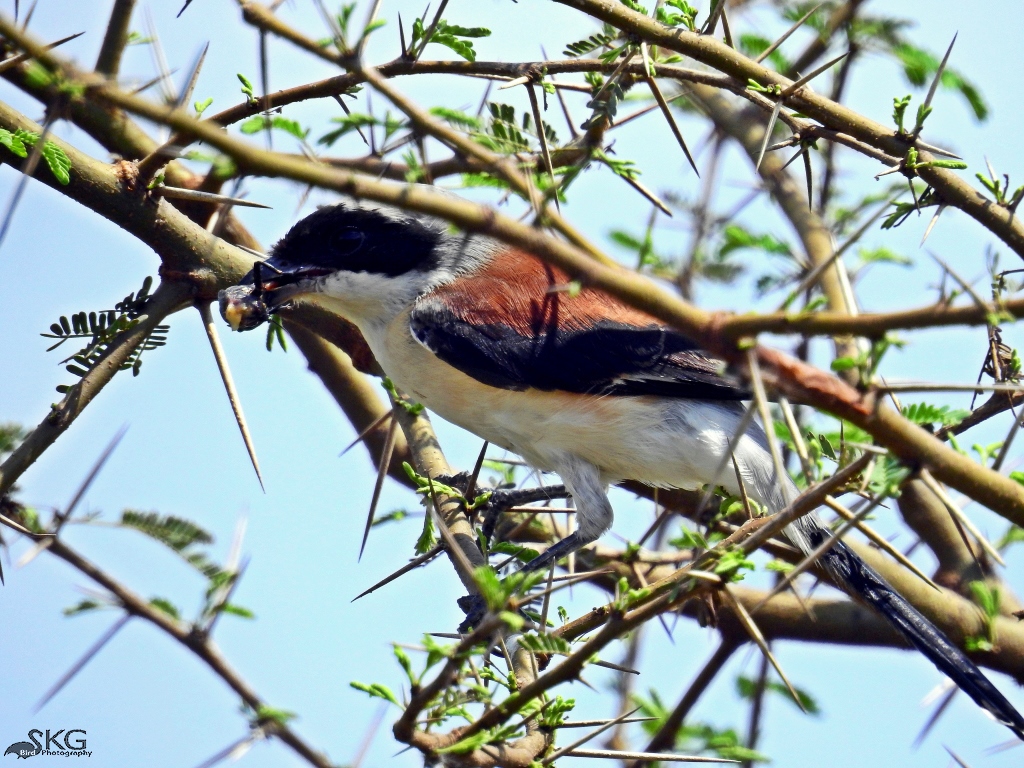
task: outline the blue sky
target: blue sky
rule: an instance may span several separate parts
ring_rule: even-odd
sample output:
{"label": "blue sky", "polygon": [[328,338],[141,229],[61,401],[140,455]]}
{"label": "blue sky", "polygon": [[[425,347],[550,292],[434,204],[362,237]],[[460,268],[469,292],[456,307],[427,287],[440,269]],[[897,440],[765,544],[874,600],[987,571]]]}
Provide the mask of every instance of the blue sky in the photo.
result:
{"label": "blue sky", "polygon": [[[22,500],[42,508],[63,505],[121,424],[130,428],[80,508],[114,518],[127,508],[191,517],[217,535],[212,555],[224,559],[239,519],[248,521],[244,552],[252,559],[235,599],[256,613],[254,622],[224,616],[215,640],[238,670],[273,706],[299,713],[295,729],[339,764],[351,760],[379,708],[347,684],[352,680],[402,685],[388,642],[416,643],[423,631],[449,631],[458,623],[459,584],[440,561],[353,605],[350,598],[407,560],[418,532],[416,522],[375,530],[361,564],[355,558],[372,487],[370,462],[359,449],[337,458],[353,431],[296,351],[266,353],[260,334],[223,336],[265,474],[267,494],[260,493],[233,421],[196,312],[173,316],[168,347],[147,355],[140,377],[120,375],[20,482]],[[0,746],[21,739],[28,729],[85,728],[95,765],[193,766],[246,732],[236,697],[187,652],[142,622],[131,622],[56,699],[35,715],[31,706],[116,619],[110,612],[65,619],[60,610],[80,600],[89,581],[45,554],[20,570],[5,560],[6,585],[0,592],[4,631],[0,645]],[[784,766],[947,765],[946,744],[976,767],[1020,764],[1020,750],[989,756],[984,750],[1009,736],[959,696],[926,743],[915,751],[910,744],[928,713],[919,702],[941,679],[924,659],[909,653],[780,643],[777,656],[795,683],[816,695],[824,714],[808,719],[780,698],[769,701],[763,750]],[[39,335],[58,315],[110,306],[158,268],[155,254],[114,226],[41,185],[30,184],[0,255],[0,353],[6,362],[0,385],[0,420],[34,425],[58,397],[53,387],[70,380]],[[914,39],[939,54],[959,31],[951,63],[981,87],[993,110],[989,121],[977,125],[958,96],[939,92],[925,138],[958,150],[977,172],[986,157],[1018,183],[1024,171],[1018,146],[1021,117],[1013,73],[1024,63],[1016,26],[1017,3],[986,2],[984,14],[958,3],[906,1],[892,10],[915,22]],[[204,42],[214,36],[196,97],[214,97],[214,111],[240,100],[235,71],[256,79],[256,43],[232,3],[198,0],[177,21],[178,0],[148,3],[173,65],[184,71]],[[480,59],[532,60],[593,32],[592,24],[571,10],[540,0],[452,0],[447,17],[460,24],[490,26],[496,34],[476,43]],[[172,554],[131,531],[76,525],[65,534],[70,543],[140,594],[170,598],[188,615],[198,609],[204,582]],[[914,268],[880,267],[869,275],[862,293],[869,310],[921,305],[933,298],[938,269],[918,246],[926,217],[892,233],[872,232],[865,245],[884,245],[914,258]],[[984,352],[983,331],[908,334],[909,346],[886,361],[887,377],[973,382]],[[716,645],[714,634],[680,621],[673,645],[657,625],[648,628],[638,688],[656,687],[667,702],[676,699]],[[611,228],[641,230],[649,206],[622,183],[603,171],[589,171],[566,212],[596,241],[607,244]],[[619,156],[637,161],[647,187],[696,195],[697,183],[662,122],[646,118],[623,129],[615,144]],[[32,28],[47,40],[90,30],[65,50],[85,64],[94,61],[109,4],[40,0]],[[1016,259],[972,221],[952,210],[939,223],[928,245],[970,279],[983,274],[985,247],[994,245],[1009,268]],[[250,181],[249,195],[274,209],[240,214],[263,243],[271,244],[310,206],[333,199],[317,192],[299,213],[296,184]],[[851,82],[850,104],[881,122],[889,122],[893,97],[910,91],[894,65],[870,54]],[[696,708],[694,719],[745,730],[747,710],[730,683],[740,670],[754,675],[759,659],[743,650]],[[476,108],[482,85],[444,78],[423,84],[404,79],[399,85],[423,101]],[[335,73],[274,41],[271,86],[278,89]],[[369,57],[380,62],[397,54],[396,12],[408,22],[422,7],[388,0]],[[635,536],[648,524],[651,508],[618,493],[615,536]],[[392,709],[364,765],[420,765],[417,754],[401,755],[388,732]],[[445,424],[437,425],[450,462],[471,466],[480,441]],[[701,286],[698,298],[707,307],[745,309],[752,307],[746,287],[729,291]],[[742,197],[750,180],[749,162],[730,152],[721,199]],[[851,199],[877,188],[875,166],[855,160],[841,186]],[[243,758],[249,767],[299,763],[284,746],[261,744]],[[764,207],[753,206],[742,218],[748,228],[791,236]],[[294,0],[281,13],[305,29],[321,30],[312,2]],[[286,114],[306,124],[337,114],[328,100],[289,108]],[[131,48],[123,70],[143,81],[153,74],[147,50]],[[576,685],[582,716],[606,716],[610,704]],[[389,484],[380,509],[416,508],[412,495]],[[1,98],[38,119],[42,108],[3,84]],[[61,125],[59,135],[99,157],[104,154],[83,132]],[[667,228],[658,243],[668,253],[684,252],[688,237]],[[969,512],[989,535],[1001,534],[1005,523],[982,509]],[[8,200],[19,177],[7,166],[0,169],[0,202]],[[1022,589],[1021,554],[1010,551],[1007,580]],[[603,598],[581,587],[569,610],[582,611]],[[1010,679],[996,675],[997,685],[1022,709],[1024,696]],[[1001,421],[966,442],[1000,440],[1008,424]],[[765,17],[757,14],[732,20],[771,32]],[[699,144],[699,123],[683,121],[692,146]],[[892,512],[882,512],[877,527],[895,533]],[[587,679],[602,690],[611,679],[595,671]],[[553,103],[550,120],[562,135],[566,129]],[[521,94],[503,91],[499,99],[522,106]],[[10,560],[23,556],[27,543],[16,542]],[[586,114],[579,98],[572,105],[578,122]],[[1004,334],[1011,346],[1021,339],[1012,326]],[[433,45],[427,56],[445,57],[447,50]],[[964,395],[947,401],[965,408]],[[144,30],[140,11],[132,28]],[[337,151],[360,151],[352,142]]]}

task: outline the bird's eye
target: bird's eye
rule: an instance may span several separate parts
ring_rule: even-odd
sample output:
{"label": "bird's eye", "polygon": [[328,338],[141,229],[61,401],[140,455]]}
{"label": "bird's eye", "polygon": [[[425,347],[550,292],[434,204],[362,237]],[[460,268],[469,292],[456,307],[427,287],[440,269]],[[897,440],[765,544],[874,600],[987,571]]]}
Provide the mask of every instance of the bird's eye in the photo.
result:
{"label": "bird's eye", "polygon": [[337,231],[334,236],[334,247],[338,255],[349,255],[354,253],[360,249],[365,239],[365,234],[359,229],[352,227],[344,227]]}

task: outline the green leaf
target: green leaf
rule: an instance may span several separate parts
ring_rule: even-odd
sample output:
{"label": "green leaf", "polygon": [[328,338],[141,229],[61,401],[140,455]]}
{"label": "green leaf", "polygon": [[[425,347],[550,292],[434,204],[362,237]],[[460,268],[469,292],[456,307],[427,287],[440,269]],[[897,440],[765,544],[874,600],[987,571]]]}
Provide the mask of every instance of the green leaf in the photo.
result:
{"label": "green leaf", "polygon": [[380,698],[390,702],[397,706],[401,706],[394,694],[389,688],[381,684],[366,684],[354,681],[349,684],[354,689],[362,691],[373,697]]}
{"label": "green leaf", "polygon": [[149,605],[159,611],[176,620],[180,620],[180,613],[178,609],[175,605],[165,598],[156,597],[149,600]]}
{"label": "green leaf", "polygon": [[571,649],[569,642],[562,638],[547,634],[539,634],[531,632],[520,636],[519,641],[520,645],[528,650],[538,653],[555,654],[566,654],[570,653]]}
{"label": "green leaf", "polygon": [[563,52],[564,56],[572,58],[581,56],[608,45],[613,39],[610,35],[604,34],[595,34],[586,39],[568,44]]}
{"label": "green leaf", "polygon": [[487,604],[489,611],[498,611],[504,607],[509,594],[505,587],[494,572],[489,566],[480,566],[474,570],[474,579],[481,595]]}
{"label": "green leaf", "polygon": [[698,531],[689,529],[683,526],[679,536],[668,541],[670,545],[679,549],[707,549],[709,545],[704,536]]}
{"label": "green leaf", "polygon": [[130,509],[123,512],[120,523],[122,527],[132,528],[164,544],[178,553],[195,544],[209,544],[213,542],[213,536],[190,520],[173,516],[163,516],[155,512],[142,513]]}
{"label": "green leaf", "polygon": [[527,563],[536,558],[539,553],[537,550],[522,546],[516,545],[510,542],[502,541],[492,545],[490,549],[491,553],[499,553],[513,556],[519,561],[523,563]]}
{"label": "green leaf", "polygon": [[730,224],[723,231],[723,241],[719,250],[720,256],[725,256],[734,251],[742,249],[749,249],[758,250],[770,255],[778,255],[793,258],[793,253],[791,247],[771,234],[754,234],[738,224]]}
{"label": "green leaf", "polygon": [[278,709],[265,705],[260,705],[257,709],[255,714],[258,722],[273,722],[279,725],[284,725],[298,717],[295,713],[286,710]]}
{"label": "green leaf", "polygon": [[453,25],[442,19],[438,24],[429,41],[429,42],[444,45],[461,57],[472,62],[476,60],[476,53],[472,43],[462,38],[480,38],[490,36],[491,30],[480,27],[469,28]]}
{"label": "green leaf", "polygon": [[414,673],[411,660],[403,648],[396,644],[393,644],[393,651],[396,658],[408,677],[411,686],[418,686],[419,682],[419,677]]}
{"label": "green leaf", "polygon": [[242,86],[241,91],[247,98],[250,102],[255,100],[254,91],[254,87],[250,80],[241,73],[237,73],[236,76],[241,84]]}
{"label": "green leaf", "polygon": [[832,361],[830,368],[834,371],[839,372],[851,369],[857,367],[858,363],[853,357],[839,357]]}
{"label": "green leaf", "polygon": [[721,554],[714,568],[714,572],[727,581],[739,581],[743,580],[745,570],[754,570],[756,566],[739,547],[731,547]]}
{"label": "green leaf", "polygon": [[231,603],[224,603],[219,607],[220,612],[235,615],[247,619],[255,619],[255,614],[250,609]]}
{"label": "green leaf", "polygon": [[904,417],[918,425],[925,426],[934,432],[935,425],[946,427],[958,424],[969,415],[969,411],[964,409],[954,409],[947,405],[937,406],[925,403],[906,404],[902,410]]}
{"label": "green leaf", "polygon": [[301,140],[305,140],[309,133],[309,129],[304,129],[297,121],[278,115],[272,117],[261,115],[256,115],[243,122],[238,129],[243,133],[250,135],[266,130],[274,129],[281,130]]}
{"label": "green leaf", "polygon": [[482,123],[480,119],[461,111],[440,106],[429,108],[429,113],[434,116],[442,119],[454,126],[467,130],[478,130],[482,129]]}
{"label": "green leaf", "polygon": [[969,586],[975,601],[981,608],[987,619],[991,620],[998,616],[1001,601],[999,587],[991,587],[984,581],[977,580],[970,582]]}
{"label": "green leaf", "polygon": [[[737,692],[742,698],[752,699],[756,693],[756,681],[740,675],[736,680]],[[815,700],[805,691],[799,688],[795,688],[798,697],[804,709],[808,714],[815,715],[820,714],[820,709]],[[765,691],[775,693],[792,702],[792,696],[788,688],[781,682],[769,680],[765,685]]]}
{"label": "green leaf", "polygon": [[212,96],[202,101],[197,100],[194,104],[194,108],[196,113],[196,117],[200,118],[205,111],[211,106],[214,100]]}
{"label": "green leaf", "polygon": [[43,144],[41,153],[49,168],[59,183],[67,186],[70,182],[70,177],[71,161],[63,150],[54,143],[48,141]]}
{"label": "green leaf", "polygon": [[27,149],[23,140],[12,132],[4,129],[0,129],[0,143],[8,149],[14,154],[22,158],[26,158],[28,154]]}
{"label": "green leaf", "polygon": [[[995,546],[1001,552],[1013,544],[1024,542],[1024,529],[1019,526],[1011,524]],[[1019,472],[1015,472],[1010,475],[1016,482],[1024,484],[1024,473]],[[1019,477],[1012,477],[1016,474]]]}
{"label": "green leaf", "polygon": [[69,617],[78,615],[102,608],[107,606],[96,600],[87,598],[72,606],[67,607],[63,609],[64,616]]}
{"label": "green leaf", "polygon": [[425,554],[436,546],[437,540],[432,516],[428,511],[424,516],[424,521],[421,533],[416,542],[414,551],[418,555]]}

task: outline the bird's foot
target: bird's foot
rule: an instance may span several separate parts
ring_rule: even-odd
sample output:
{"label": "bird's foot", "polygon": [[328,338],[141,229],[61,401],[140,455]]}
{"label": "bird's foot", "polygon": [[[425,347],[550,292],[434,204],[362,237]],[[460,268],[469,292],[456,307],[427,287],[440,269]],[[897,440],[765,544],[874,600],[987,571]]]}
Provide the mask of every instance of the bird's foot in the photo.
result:
{"label": "bird's foot", "polygon": [[487,500],[476,510],[483,518],[483,532],[488,543],[492,537],[498,521],[503,513],[512,508],[540,501],[546,501],[562,498],[566,498],[570,495],[564,485],[554,485],[523,489],[496,489],[489,491],[490,495]]}
{"label": "bird's foot", "polygon": [[468,490],[471,477],[470,472],[459,472],[450,475],[446,474],[439,475],[433,478],[434,482],[458,489],[461,493],[465,494]]}

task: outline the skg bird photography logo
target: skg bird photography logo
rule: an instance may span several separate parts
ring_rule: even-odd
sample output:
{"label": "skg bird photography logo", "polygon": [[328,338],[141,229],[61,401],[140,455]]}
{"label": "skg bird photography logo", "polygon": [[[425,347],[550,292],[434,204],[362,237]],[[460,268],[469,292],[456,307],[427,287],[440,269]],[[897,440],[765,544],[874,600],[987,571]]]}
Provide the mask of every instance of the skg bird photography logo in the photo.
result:
{"label": "skg bird photography logo", "polygon": [[92,752],[87,749],[86,731],[82,729],[73,729],[45,730],[33,729],[28,732],[28,741],[17,741],[10,745],[4,752],[4,757],[15,755],[19,760],[37,756],[78,757],[91,757]]}

